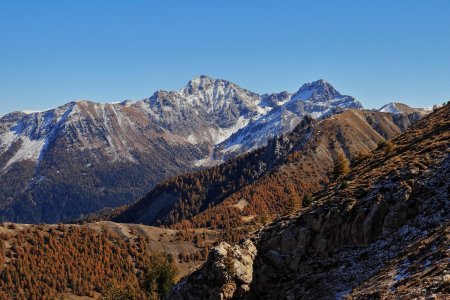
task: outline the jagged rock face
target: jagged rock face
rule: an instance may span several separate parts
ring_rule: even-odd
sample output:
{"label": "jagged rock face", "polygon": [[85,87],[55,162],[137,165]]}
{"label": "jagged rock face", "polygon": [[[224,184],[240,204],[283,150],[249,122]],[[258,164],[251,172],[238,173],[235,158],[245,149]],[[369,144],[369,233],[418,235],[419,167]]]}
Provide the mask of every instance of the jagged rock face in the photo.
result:
{"label": "jagged rock face", "polygon": [[182,90],[174,92],[158,91],[151,97],[145,101],[149,106],[150,112],[161,126],[171,131],[183,135],[190,135],[192,143],[199,143],[207,141],[212,145],[218,143],[227,138],[230,134],[246,125],[251,118],[257,118],[262,114],[263,110],[258,106],[259,100],[259,95],[241,88],[233,83],[223,80],[216,80],[203,75],[190,81]]}
{"label": "jagged rock face", "polygon": [[341,96],[330,84],[323,80],[319,80],[314,82],[303,85],[293,96],[293,98],[297,98],[305,100],[311,100],[315,102],[321,102],[328,101],[331,99]]}
{"label": "jagged rock face", "polygon": [[234,297],[242,296],[249,291],[249,285],[252,281],[253,277],[253,262],[257,253],[255,245],[249,239],[241,245],[232,246],[223,242],[212,250],[209,255],[207,262],[202,269],[195,272],[180,282],[171,294],[167,295],[167,299],[230,299]]}
{"label": "jagged rock face", "polygon": [[[244,89],[231,82],[201,76],[192,80],[180,91],[158,91],[150,98],[135,102],[128,101],[112,104],[102,104],[85,101],[72,102],[49,111],[29,113],[12,113],[0,118],[0,220],[23,222],[54,222],[73,219],[106,207],[111,207],[127,204],[139,198],[161,180],[206,166],[213,165],[263,145],[272,137],[292,129],[306,113],[318,113],[314,109],[289,110],[285,104],[310,100],[294,99],[287,92],[262,96]],[[322,83],[307,87],[313,90],[310,101],[329,100],[323,108],[334,107],[360,107],[359,102],[350,96],[348,102],[333,102],[338,93],[328,84]],[[233,134],[248,127],[244,140],[228,142]],[[266,117],[261,127],[250,125]]]}
{"label": "jagged rock face", "polygon": [[[450,297],[449,250],[450,200],[450,158],[449,154],[450,138],[450,106],[447,105],[413,126],[386,146],[378,148],[371,155],[353,166],[352,173],[316,195],[312,206],[296,215],[287,216],[274,222],[256,234],[254,242],[258,250],[253,264],[253,279],[248,292],[234,298],[255,299],[370,299],[418,298],[425,297],[444,299]],[[179,289],[188,290],[189,286],[183,285]],[[209,260],[206,265],[215,263]],[[198,283],[204,278],[197,278]]]}

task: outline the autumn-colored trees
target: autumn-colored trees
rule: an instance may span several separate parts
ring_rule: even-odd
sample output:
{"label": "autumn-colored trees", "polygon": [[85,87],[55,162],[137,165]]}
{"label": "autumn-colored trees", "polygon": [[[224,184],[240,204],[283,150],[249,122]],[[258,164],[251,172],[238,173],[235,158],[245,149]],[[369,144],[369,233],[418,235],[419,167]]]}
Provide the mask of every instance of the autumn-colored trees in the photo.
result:
{"label": "autumn-colored trees", "polygon": [[339,154],[334,166],[333,171],[333,175],[334,179],[337,179],[338,177],[347,175],[350,171],[350,164],[348,160],[343,154]]}
{"label": "autumn-colored trees", "polygon": [[103,294],[102,300],[134,300],[138,299],[137,295],[135,290],[129,286],[124,286],[119,283],[110,283],[106,288]]}
{"label": "autumn-colored trees", "polygon": [[45,226],[34,226],[24,230],[17,229],[14,236],[3,233],[0,242],[0,261],[6,262],[0,269],[0,291],[1,299],[55,299],[61,293],[68,292],[82,296],[92,296],[96,293],[104,294],[109,299],[147,299],[150,294],[144,286],[149,274],[160,273],[156,280],[158,295],[161,296],[173,282],[176,271],[171,261],[159,254],[154,259],[152,253],[148,250],[144,238],[139,236],[135,239],[127,241],[108,230],[99,231],[83,226],[66,226],[61,224],[55,227]]}

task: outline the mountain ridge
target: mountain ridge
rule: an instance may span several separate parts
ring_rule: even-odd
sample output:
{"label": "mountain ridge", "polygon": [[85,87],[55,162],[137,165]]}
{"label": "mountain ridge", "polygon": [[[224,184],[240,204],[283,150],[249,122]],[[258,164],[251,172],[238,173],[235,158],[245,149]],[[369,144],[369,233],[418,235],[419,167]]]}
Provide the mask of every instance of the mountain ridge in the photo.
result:
{"label": "mountain ridge", "polygon": [[[12,221],[33,222],[54,222],[76,218],[106,207],[112,207],[128,203],[140,197],[158,182],[170,177],[219,163],[264,145],[269,139],[292,129],[303,116],[318,109],[344,108],[362,105],[351,96],[349,103],[333,103],[329,98],[336,95],[335,89],[321,80],[312,85],[319,86],[311,94],[314,103],[303,100],[290,100],[302,106],[279,109],[293,95],[285,92],[270,96],[262,96],[240,87],[229,81],[200,76],[191,80],[179,91],[156,91],[151,97],[137,102],[125,101],[117,103],[103,104],[85,100],[74,101],[50,110],[28,113],[14,112],[0,118],[0,219]],[[230,136],[247,128],[250,123],[252,129],[238,145],[235,139],[229,143]],[[252,125],[270,113],[270,120],[263,122],[270,131],[262,131]],[[289,115],[288,127],[283,120],[285,114]],[[81,201],[82,207],[72,207],[76,201]],[[329,101],[317,103],[316,99]],[[132,178],[131,182],[125,178]]]}

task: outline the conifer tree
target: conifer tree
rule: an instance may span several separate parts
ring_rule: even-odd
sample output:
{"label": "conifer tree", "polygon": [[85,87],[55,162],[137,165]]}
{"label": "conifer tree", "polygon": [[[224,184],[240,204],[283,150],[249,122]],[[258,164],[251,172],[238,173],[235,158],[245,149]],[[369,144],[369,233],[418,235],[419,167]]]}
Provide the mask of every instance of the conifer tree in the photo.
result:
{"label": "conifer tree", "polygon": [[302,203],[302,207],[305,208],[312,204],[312,198],[310,194],[306,193],[303,198]]}
{"label": "conifer tree", "polygon": [[339,154],[338,157],[337,161],[335,163],[333,171],[333,178],[336,179],[341,176],[346,176],[350,171],[350,165],[348,160],[343,154]]}

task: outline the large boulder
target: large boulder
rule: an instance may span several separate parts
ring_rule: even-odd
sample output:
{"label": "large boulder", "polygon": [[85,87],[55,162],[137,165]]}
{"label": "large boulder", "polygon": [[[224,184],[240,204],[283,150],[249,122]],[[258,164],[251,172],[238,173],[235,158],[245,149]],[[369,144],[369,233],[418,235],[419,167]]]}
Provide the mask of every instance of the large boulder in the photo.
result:
{"label": "large boulder", "polygon": [[166,298],[172,299],[228,299],[241,296],[249,290],[249,285],[252,281],[253,277],[253,262],[257,253],[256,247],[251,240],[247,240],[240,245],[232,246],[224,242],[220,243],[217,247],[213,248],[210,253],[207,260],[203,266],[188,277],[184,278],[173,290]]}

